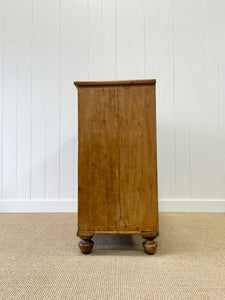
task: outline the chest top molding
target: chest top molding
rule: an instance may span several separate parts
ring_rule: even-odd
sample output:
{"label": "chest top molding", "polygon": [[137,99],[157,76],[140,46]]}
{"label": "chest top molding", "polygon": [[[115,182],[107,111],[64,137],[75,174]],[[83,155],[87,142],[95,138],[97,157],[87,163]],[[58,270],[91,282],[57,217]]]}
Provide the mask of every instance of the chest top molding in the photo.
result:
{"label": "chest top molding", "polygon": [[157,82],[156,81],[155,79],[142,79],[140,80],[132,80],[114,81],[75,81],[74,84],[76,87],[85,86],[112,86],[117,85],[115,86],[122,85],[153,85]]}

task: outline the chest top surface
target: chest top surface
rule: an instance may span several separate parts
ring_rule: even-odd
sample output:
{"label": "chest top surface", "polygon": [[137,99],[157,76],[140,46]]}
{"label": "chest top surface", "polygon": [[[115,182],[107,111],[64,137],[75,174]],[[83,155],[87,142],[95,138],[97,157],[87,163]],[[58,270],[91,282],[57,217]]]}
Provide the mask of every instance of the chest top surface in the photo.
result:
{"label": "chest top surface", "polygon": [[156,81],[155,79],[141,79],[139,80],[131,80],[113,81],[75,81],[74,84],[76,87],[85,86],[110,86],[127,85],[153,85],[157,82]]}

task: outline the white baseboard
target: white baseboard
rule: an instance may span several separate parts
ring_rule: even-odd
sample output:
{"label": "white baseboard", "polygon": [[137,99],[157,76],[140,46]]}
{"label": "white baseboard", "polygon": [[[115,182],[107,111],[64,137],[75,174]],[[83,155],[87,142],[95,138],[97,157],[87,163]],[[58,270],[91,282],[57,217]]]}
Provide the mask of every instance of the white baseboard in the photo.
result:
{"label": "white baseboard", "polygon": [[[68,212],[77,212],[77,200],[62,199],[60,200],[56,199],[50,200],[45,200],[41,199],[31,200],[17,199],[19,200],[2,199],[4,200],[0,200],[0,213],[18,213],[47,212],[51,213]],[[225,213],[225,199],[209,199],[205,200],[201,199],[191,199],[193,200],[185,199],[179,199],[175,200],[167,199],[159,199],[159,212],[198,212]]]}
{"label": "white baseboard", "polygon": [[50,212],[48,213],[70,212],[77,212],[77,201],[72,200],[68,199],[63,199],[59,200],[55,199],[49,200],[38,199],[32,200],[27,200],[19,199],[17,200],[0,200],[0,212],[9,213],[35,213]]}
{"label": "white baseboard", "polygon": [[169,199],[163,199],[159,200],[159,211],[162,212],[200,212],[219,213],[224,213],[225,211],[225,199],[179,199],[175,200]]}

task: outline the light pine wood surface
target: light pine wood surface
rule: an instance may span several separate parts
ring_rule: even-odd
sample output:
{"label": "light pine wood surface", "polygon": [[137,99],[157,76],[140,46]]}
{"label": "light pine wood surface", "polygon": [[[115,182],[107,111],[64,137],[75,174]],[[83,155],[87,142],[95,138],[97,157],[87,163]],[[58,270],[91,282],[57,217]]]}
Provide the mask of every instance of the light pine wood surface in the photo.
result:
{"label": "light pine wood surface", "polygon": [[148,240],[144,243],[146,252],[153,254],[157,246],[152,240],[158,235],[158,212],[156,134],[155,80],[142,80],[138,81],[102,82],[74,82],[78,89],[78,138],[79,142],[78,151],[78,235],[84,240],[79,244],[83,254],[91,251],[93,244],[90,240],[94,234],[140,234]]}

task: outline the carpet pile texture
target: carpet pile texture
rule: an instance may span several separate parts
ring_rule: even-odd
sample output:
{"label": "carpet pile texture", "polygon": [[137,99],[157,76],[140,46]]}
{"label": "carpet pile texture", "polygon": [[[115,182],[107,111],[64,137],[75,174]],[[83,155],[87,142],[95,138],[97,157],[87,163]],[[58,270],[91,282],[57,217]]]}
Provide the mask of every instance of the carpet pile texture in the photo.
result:
{"label": "carpet pile texture", "polygon": [[87,255],[81,254],[78,246],[79,238],[76,237],[77,215],[72,213],[36,214],[0,214],[0,300],[32,299],[65,300],[75,299],[100,300],[110,299],[114,300],[127,299],[171,299],[175,300],[188,299],[225,299],[225,214],[191,213],[160,213],[160,236],[156,239],[158,246],[157,253],[153,256],[145,254],[142,247],[143,239],[139,236],[97,236],[93,238],[95,245],[91,254]]}

